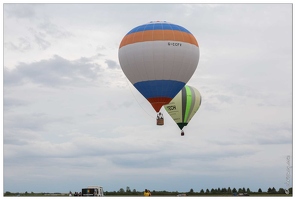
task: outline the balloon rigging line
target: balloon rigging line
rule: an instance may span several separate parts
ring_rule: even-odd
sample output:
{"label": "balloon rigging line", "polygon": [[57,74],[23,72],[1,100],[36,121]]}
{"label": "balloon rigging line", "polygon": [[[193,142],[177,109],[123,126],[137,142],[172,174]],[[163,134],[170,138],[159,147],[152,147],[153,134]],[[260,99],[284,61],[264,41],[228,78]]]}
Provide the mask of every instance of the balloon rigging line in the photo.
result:
{"label": "balloon rigging line", "polygon": [[152,118],[156,118],[152,116],[140,105],[140,104],[136,98],[133,92],[132,91],[131,87],[130,86],[129,80],[126,78],[126,80],[128,84],[130,91],[132,94],[134,98],[138,104],[141,108],[143,110],[144,110],[145,113]]}

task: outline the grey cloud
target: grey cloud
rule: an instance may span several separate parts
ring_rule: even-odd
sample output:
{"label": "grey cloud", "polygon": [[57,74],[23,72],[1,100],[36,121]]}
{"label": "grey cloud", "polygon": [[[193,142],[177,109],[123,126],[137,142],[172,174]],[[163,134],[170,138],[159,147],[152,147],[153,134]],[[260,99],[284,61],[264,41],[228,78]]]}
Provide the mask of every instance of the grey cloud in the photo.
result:
{"label": "grey cloud", "polygon": [[[54,117],[45,113],[28,113],[24,114],[15,115],[7,114],[4,119],[3,125],[4,125],[3,143],[6,147],[6,145],[25,145],[29,144],[33,141],[37,142],[41,142],[45,138],[50,139],[51,135],[47,133],[48,129],[54,126],[61,124],[65,125],[73,123],[71,117]],[[50,133],[56,137],[57,132]]]}
{"label": "grey cloud", "polygon": [[18,50],[19,49],[17,44],[16,46],[14,43],[10,42],[5,42],[4,45],[4,47],[10,50]]}
{"label": "grey cloud", "polygon": [[[38,10],[43,5],[39,4],[6,4],[4,7],[4,15],[6,18],[17,18],[16,21],[12,19],[10,23],[20,23],[24,22],[24,24],[34,21],[36,21],[36,25],[26,26],[26,28],[29,32],[28,38],[25,39],[21,38],[19,43],[9,41],[5,43],[5,47],[11,50],[16,50],[23,51],[31,49],[35,45],[34,42],[36,42],[40,49],[44,50],[48,49],[51,45],[53,39],[59,39],[68,37],[73,36],[73,33],[65,30],[64,26],[59,26],[54,23],[50,21],[48,17],[44,16],[44,13],[39,13]],[[26,32],[21,34],[27,34]]]}
{"label": "grey cloud", "polygon": [[28,63],[20,63],[16,68],[12,70],[4,69],[4,86],[13,85],[18,85],[23,84],[27,82],[31,82],[37,84],[54,87],[57,87],[65,85],[79,85],[83,83],[94,81],[99,77],[97,73],[100,69],[100,66],[98,64],[89,62],[85,63],[81,60],[74,60],[76,61],[67,60],[59,56],[55,55],[54,57],[48,60],[42,60],[37,62],[26,64]]}
{"label": "grey cloud", "polygon": [[113,69],[119,68],[119,66],[115,61],[107,59],[105,62],[107,64],[108,68]]}
{"label": "grey cloud", "polygon": [[34,4],[4,4],[3,8],[8,17],[25,18],[34,18],[36,14],[34,8]]}
{"label": "grey cloud", "polygon": [[215,95],[213,96],[221,102],[224,103],[224,102],[227,103],[232,103],[233,102],[232,97],[225,95]]}
{"label": "grey cloud", "polygon": [[63,30],[63,28],[59,27],[56,25],[48,21],[45,21],[43,22],[38,25],[39,31],[44,31],[44,33],[51,36],[55,38],[63,38],[68,37],[73,35],[73,34],[67,31]]}
{"label": "grey cloud", "polygon": [[292,137],[288,137],[284,135],[280,136],[274,136],[266,137],[266,136],[258,138],[256,141],[260,144],[266,145],[279,144],[291,144],[292,146]]}
{"label": "grey cloud", "polygon": [[101,45],[98,45],[96,49],[98,51],[106,50],[106,47]]}
{"label": "grey cloud", "polygon": [[[136,163],[138,162],[134,155],[135,153],[143,159],[143,155],[145,155],[152,150],[148,147],[143,149],[141,144],[136,144],[135,146],[134,142],[130,141],[123,142],[117,139],[110,139],[94,137],[91,137],[86,134],[76,135],[69,140],[57,143],[46,140],[43,140],[41,132],[27,131],[24,130],[21,132],[14,131],[13,134],[5,136],[4,148],[7,149],[7,155],[10,152],[8,157],[6,158],[12,161],[17,157],[27,157],[28,159],[36,157],[51,158],[80,158],[82,159],[86,157],[102,157],[107,158],[119,165],[128,165],[124,161],[118,158],[124,157],[132,162]],[[19,134],[23,134],[23,136],[19,138],[18,137]],[[151,165],[154,162],[150,162]]]}
{"label": "grey cloud", "polygon": [[128,108],[132,106],[133,104],[133,102],[131,101],[123,101],[125,102],[120,103],[119,107],[127,107]]}
{"label": "grey cloud", "polygon": [[[35,131],[24,129],[20,130],[19,128],[9,128],[9,130],[6,126],[4,129],[4,133],[3,142],[4,147],[9,147],[10,148],[13,146],[21,146],[26,145],[31,141],[40,141],[41,138],[40,131],[33,130]],[[13,153],[13,155],[17,154],[18,153]],[[9,156],[11,155],[6,155]],[[7,148],[3,148],[5,149]]]}
{"label": "grey cloud", "polygon": [[171,158],[167,157],[162,157],[162,158],[147,156],[139,155],[135,155],[131,154],[131,155],[126,154],[128,155],[115,156],[111,158],[111,161],[115,164],[125,168],[142,168],[161,167],[170,166],[171,162]]}
{"label": "grey cloud", "polygon": [[28,50],[32,48],[31,44],[29,40],[23,37],[20,37],[18,41],[19,42],[13,43],[15,42],[6,42],[4,43],[4,47],[10,50],[17,50],[23,52]]}
{"label": "grey cloud", "polygon": [[214,103],[211,103],[203,99],[202,102],[201,106],[199,110],[199,113],[201,109],[203,109],[209,111],[217,112],[221,111],[221,108],[219,107],[220,106]]}
{"label": "grey cloud", "polygon": [[187,152],[187,154],[186,155],[182,155],[182,159],[187,159],[192,160],[196,159],[204,161],[215,160],[217,160],[225,158],[238,157],[255,154],[259,150],[254,146],[252,146],[248,144],[243,144],[236,142],[224,140],[223,139],[219,140],[215,140],[212,139],[210,140],[203,144],[200,144],[199,148],[195,147],[191,147],[192,149],[196,148],[196,150],[191,152]]}
{"label": "grey cloud", "polygon": [[5,109],[9,109],[7,108],[13,107],[24,106],[29,104],[30,103],[21,99],[13,98],[8,98],[4,96],[3,103],[4,110]]}
{"label": "grey cloud", "polygon": [[212,139],[210,142],[217,145],[226,146],[241,145],[239,146],[246,145],[272,145],[277,144],[275,145],[284,144],[292,144],[292,128],[288,124],[274,125],[268,125],[260,123],[256,123],[258,124],[252,124],[250,130],[229,130],[233,135],[229,138],[221,138],[218,140]]}
{"label": "grey cloud", "polygon": [[77,62],[82,63],[89,63],[93,61],[93,58],[91,57],[81,57],[80,59],[76,60]]}
{"label": "grey cloud", "polygon": [[[26,130],[37,131],[41,131],[45,130],[45,126],[49,123],[62,121],[64,120],[58,119],[51,119],[44,113],[27,113],[29,114],[25,114],[13,115],[13,117],[9,115],[5,117],[4,122],[5,127],[4,128],[8,130],[10,129],[19,130]],[[6,134],[4,135],[8,135],[10,134]]]}
{"label": "grey cloud", "polygon": [[[134,106],[134,102],[132,101],[125,101],[118,103],[119,102],[114,103],[112,102],[108,102],[108,104],[112,109],[113,110],[118,110],[124,107],[124,108],[128,108],[132,106],[133,104]],[[100,109],[100,112],[102,112],[105,106],[102,106],[102,109]]]}
{"label": "grey cloud", "polygon": [[291,124],[277,124],[271,125],[259,124],[255,124],[257,127],[257,132],[252,134],[253,138],[253,139],[256,143],[264,145],[277,144],[292,144],[293,140],[292,139],[292,121]]}
{"label": "grey cloud", "polygon": [[95,61],[95,60],[100,58],[104,56],[104,55],[99,53],[95,55],[90,57],[81,57],[80,59],[76,60],[77,62],[84,63],[90,63]]}
{"label": "grey cloud", "polygon": [[25,116],[20,115],[11,117],[7,116],[6,115],[3,123],[4,127],[3,144],[6,145],[23,145],[27,144],[30,140],[39,140],[41,136],[40,133],[44,132],[45,124],[45,118],[40,116],[33,116],[27,115]]}
{"label": "grey cloud", "polygon": [[40,48],[44,50],[50,47],[51,45],[52,44],[43,38],[46,38],[38,35],[35,35],[34,38],[35,38],[35,42],[37,43]]}
{"label": "grey cloud", "polygon": [[[269,88],[258,87],[259,84],[255,84],[251,85],[248,81],[240,80],[234,80],[230,82],[224,80],[220,80],[208,80],[209,83],[208,86],[203,86],[204,82],[202,80],[201,84],[201,91],[203,98],[203,103],[208,102],[213,103],[215,99],[219,101],[214,102],[217,103],[217,102],[222,103],[237,103],[245,105],[249,100],[253,100],[257,102],[256,105],[261,106],[287,106],[292,105],[292,89],[290,93],[289,90],[283,88],[280,90],[275,89],[271,84]],[[216,89],[211,89],[211,87]]]}

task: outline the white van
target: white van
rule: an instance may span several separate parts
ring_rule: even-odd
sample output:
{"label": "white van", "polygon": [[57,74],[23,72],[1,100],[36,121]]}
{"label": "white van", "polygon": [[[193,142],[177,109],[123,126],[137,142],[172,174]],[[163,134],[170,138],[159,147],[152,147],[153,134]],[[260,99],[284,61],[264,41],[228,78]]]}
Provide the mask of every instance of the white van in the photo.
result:
{"label": "white van", "polygon": [[103,197],[104,195],[103,191],[103,187],[99,186],[88,186],[87,188],[83,188],[82,191],[82,196],[98,196]]}

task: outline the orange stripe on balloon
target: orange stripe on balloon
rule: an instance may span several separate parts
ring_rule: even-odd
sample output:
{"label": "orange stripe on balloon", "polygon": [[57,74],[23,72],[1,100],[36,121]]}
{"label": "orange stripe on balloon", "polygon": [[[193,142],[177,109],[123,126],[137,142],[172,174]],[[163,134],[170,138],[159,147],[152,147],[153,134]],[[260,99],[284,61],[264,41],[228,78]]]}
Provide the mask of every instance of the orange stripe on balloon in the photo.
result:
{"label": "orange stripe on balloon", "polygon": [[119,48],[120,48],[127,45],[136,43],[140,42],[153,41],[176,41],[189,43],[198,46],[198,43],[195,38],[192,34],[181,31],[175,30],[148,30],[146,31],[142,31],[129,34],[125,36],[122,40]]}

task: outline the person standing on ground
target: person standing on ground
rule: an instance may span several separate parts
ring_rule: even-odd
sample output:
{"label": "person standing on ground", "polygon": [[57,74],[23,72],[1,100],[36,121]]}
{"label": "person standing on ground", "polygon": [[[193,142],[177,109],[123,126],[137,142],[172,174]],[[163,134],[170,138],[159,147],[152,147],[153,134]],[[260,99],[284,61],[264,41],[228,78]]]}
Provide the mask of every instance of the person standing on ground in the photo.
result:
{"label": "person standing on ground", "polygon": [[149,196],[149,193],[147,189],[145,189],[144,194],[144,196]]}

